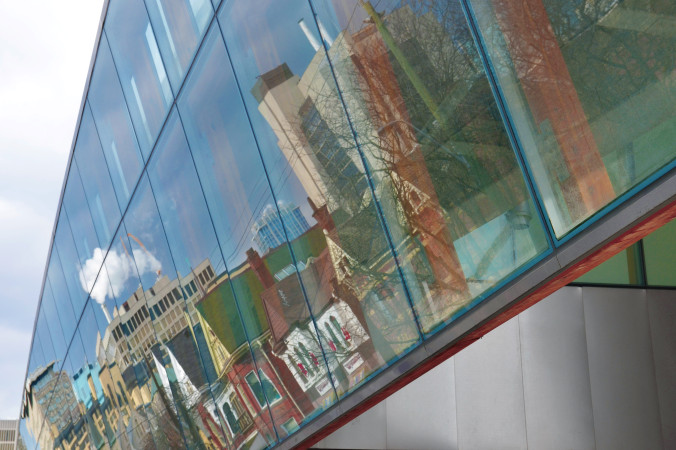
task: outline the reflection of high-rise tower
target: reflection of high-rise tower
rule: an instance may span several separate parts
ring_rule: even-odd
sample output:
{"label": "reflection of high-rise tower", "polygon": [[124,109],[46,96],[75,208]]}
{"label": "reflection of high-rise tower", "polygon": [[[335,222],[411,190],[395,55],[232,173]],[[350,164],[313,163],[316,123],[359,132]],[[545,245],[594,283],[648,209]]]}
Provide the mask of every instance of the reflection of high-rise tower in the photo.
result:
{"label": "reflection of high-rise tower", "polygon": [[[267,205],[264,209],[260,218],[252,225],[253,240],[263,255],[271,249],[275,248],[284,243],[286,239],[280,218],[272,205]],[[285,202],[279,202],[279,211],[287,231],[289,240],[294,239],[306,232],[309,228],[307,221],[301,212],[299,207]]]}
{"label": "reflection of high-rise tower", "polygon": [[[58,440],[59,442],[72,422],[77,422],[79,418],[78,404],[69,378],[66,372],[56,372],[54,369],[55,361],[45,367],[38,369],[27,378],[26,389],[22,417],[28,418],[27,425],[28,430],[38,441],[40,448],[53,448]],[[40,433],[44,425],[44,432]]]}
{"label": "reflection of high-rise tower", "polygon": [[331,211],[340,207],[352,213],[358,206],[354,202],[360,202],[367,189],[367,184],[360,169],[361,165],[339,101],[333,89],[325,89],[330,75],[326,70],[320,70],[321,52],[317,55],[301,79],[292,73],[286,63],[260,76],[251,92],[259,103],[258,109],[278,137],[278,145],[308,196],[316,206],[328,204]]}

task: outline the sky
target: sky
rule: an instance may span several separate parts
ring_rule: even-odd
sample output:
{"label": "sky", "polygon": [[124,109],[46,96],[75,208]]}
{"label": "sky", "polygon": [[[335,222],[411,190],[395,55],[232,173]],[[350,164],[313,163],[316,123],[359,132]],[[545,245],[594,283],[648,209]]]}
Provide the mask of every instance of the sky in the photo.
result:
{"label": "sky", "polygon": [[20,1],[0,0],[0,287],[0,419],[16,419],[18,415],[34,320],[57,207],[104,0],[30,0]]}

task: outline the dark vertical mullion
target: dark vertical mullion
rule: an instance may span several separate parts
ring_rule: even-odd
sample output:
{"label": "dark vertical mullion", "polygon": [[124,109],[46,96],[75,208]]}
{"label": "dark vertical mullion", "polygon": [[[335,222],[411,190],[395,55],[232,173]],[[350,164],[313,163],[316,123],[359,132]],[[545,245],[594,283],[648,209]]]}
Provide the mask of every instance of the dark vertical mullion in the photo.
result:
{"label": "dark vertical mullion", "polygon": [[546,212],[546,208],[527,158],[520,138],[495,71],[493,63],[484,40],[481,34],[475,14],[469,0],[456,0],[460,2],[471,34],[483,66],[485,74],[492,92],[505,129],[522,172],[523,177],[541,223],[550,248],[558,247],[560,243],[553,229],[552,225]]}

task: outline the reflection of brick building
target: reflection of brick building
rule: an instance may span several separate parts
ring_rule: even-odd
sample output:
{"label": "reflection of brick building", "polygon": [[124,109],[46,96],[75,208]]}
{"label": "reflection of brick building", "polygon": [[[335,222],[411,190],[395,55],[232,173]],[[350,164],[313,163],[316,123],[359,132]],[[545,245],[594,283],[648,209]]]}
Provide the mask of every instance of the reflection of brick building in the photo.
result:
{"label": "reflection of brick building", "polygon": [[[207,295],[196,304],[205,334],[206,343],[218,377],[216,389],[220,390],[215,396],[215,402],[210,409],[211,414],[220,418],[226,429],[228,444],[236,446],[262,439],[268,442],[274,433],[270,415],[281,426],[292,432],[312,409],[311,403],[304,396],[285,364],[273,354],[270,342],[270,329],[265,315],[261,294],[265,287],[253,267],[268,263],[275,267],[283,268],[277,254],[273,251],[266,262],[259,258],[245,263],[232,271],[230,278],[225,275],[209,288]],[[240,304],[235,303],[234,291]],[[255,365],[251,355],[252,350],[255,358]],[[242,320],[246,326],[246,332],[242,325]]]}

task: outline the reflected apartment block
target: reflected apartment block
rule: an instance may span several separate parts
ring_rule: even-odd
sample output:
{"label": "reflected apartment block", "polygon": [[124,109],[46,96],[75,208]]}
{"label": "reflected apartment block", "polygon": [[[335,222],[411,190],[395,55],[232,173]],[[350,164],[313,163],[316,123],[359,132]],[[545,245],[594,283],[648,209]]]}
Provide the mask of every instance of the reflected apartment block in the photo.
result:
{"label": "reflected apartment block", "polygon": [[[670,285],[671,270],[655,269],[650,255],[669,253],[668,239],[633,244],[676,216],[673,67],[674,34],[668,31],[676,10],[669,2],[522,0],[516,1],[400,0],[259,0],[107,0],[54,228],[28,363],[19,432],[27,448],[169,449],[252,449],[306,447],[565,284],[608,277],[630,286]],[[608,264],[579,277],[608,258]]]}

